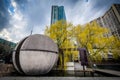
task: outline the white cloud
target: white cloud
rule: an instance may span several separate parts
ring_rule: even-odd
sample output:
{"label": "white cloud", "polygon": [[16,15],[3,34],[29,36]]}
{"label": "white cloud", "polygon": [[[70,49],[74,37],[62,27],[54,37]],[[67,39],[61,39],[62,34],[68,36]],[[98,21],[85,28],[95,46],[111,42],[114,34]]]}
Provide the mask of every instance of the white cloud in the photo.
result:
{"label": "white cloud", "polygon": [[84,1],[78,0],[80,1],[76,3],[76,5],[71,8],[65,8],[68,21],[73,22],[73,24],[83,24],[89,21],[88,15],[89,16],[91,12],[88,12],[91,10],[92,12],[91,8],[92,10],[92,6],[90,2],[86,2],[83,0]]}
{"label": "white cloud", "polygon": [[[111,4],[115,1],[119,1],[117,0],[88,0],[88,2],[87,2],[84,0],[75,0],[77,1],[71,0],[52,0],[18,0],[11,0],[12,3],[11,4],[14,8],[13,12],[8,9],[8,11],[11,16],[9,23],[10,25],[4,29],[0,32],[0,37],[7,39],[14,42],[18,42],[19,41],[26,36],[30,35],[30,33],[33,26],[33,34],[43,34],[46,25],[50,26],[51,11],[51,7],[52,5],[56,5],[60,6],[63,5],[65,9],[66,17],[68,22],[71,22],[76,25],[79,24],[84,24],[104,14],[104,13],[108,8],[108,3],[110,8],[110,4]],[[0,11],[0,12],[3,16],[4,14]],[[23,2],[26,1],[26,3]],[[16,2],[17,1],[19,2]]]}
{"label": "white cloud", "polygon": [[98,6],[100,5],[96,6],[97,2],[96,0],[90,0],[87,2],[86,2],[83,0],[81,0],[83,1],[79,0],[79,2],[76,2],[78,3],[74,6],[72,7],[74,8],[66,8],[66,13],[68,21],[73,22],[73,24],[84,24],[90,22],[92,20],[101,16],[105,13],[106,9],[107,6],[106,5],[104,9],[104,6],[102,9],[102,6],[99,10]]}
{"label": "white cloud", "polygon": [[15,7],[16,10],[17,6],[17,5],[15,1],[14,0],[10,1],[13,3],[10,4],[14,7]]}
{"label": "white cloud", "polygon": [[[12,0],[12,7],[13,5],[15,10],[13,15],[11,15],[11,20],[10,18],[9,24],[10,24],[8,28],[4,29],[0,32],[1,35],[0,36],[1,37],[8,40],[13,42],[17,42],[21,40],[23,38],[28,35],[27,30],[26,32],[27,28],[27,19],[23,17],[25,16],[20,12],[20,10],[16,8],[18,8],[16,3]],[[10,14],[12,13],[10,12],[9,12]]]}
{"label": "white cloud", "polygon": [[12,41],[11,37],[10,39],[10,34],[8,30],[7,29],[3,29],[0,33],[0,37],[1,37],[7,40]]}

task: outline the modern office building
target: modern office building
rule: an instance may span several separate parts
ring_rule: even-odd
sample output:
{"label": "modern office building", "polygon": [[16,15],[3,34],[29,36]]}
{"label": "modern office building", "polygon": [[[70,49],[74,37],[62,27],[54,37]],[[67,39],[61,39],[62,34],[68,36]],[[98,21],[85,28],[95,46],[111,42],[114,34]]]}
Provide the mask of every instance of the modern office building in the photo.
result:
{"label": "modern office building", "polygon": [[4,39],[0,38],[0,44],[7,46],[8,46],[12,49],[15,48],[16,44],[16,43],[11,42]]}
{"label": "modern office building", "polygon": [[[109,10],[102,16],[94,20],[93,21],[96,21],[100,26],[109,28],[110,29],[110,33],[107,35],[114,35],[118,37],[119,37],[120,40],[120,4],[113,4]],[[92,21],[91,21],[91,22],[92,22]]]}
{"label": "modern office building", "polygon": [[0,38],[0,63],[8,63],[12,62],[11,58],[12,56],[12,52],[16,45],[16,43],[11,42],[4,39]]}
{"label": "modern office building", "polygon": [[51,17],[51,24],[53,24],[57,21],[61,20],[65,20],[66,21],[65,11],[64,10],[64,6],[52,6]]}

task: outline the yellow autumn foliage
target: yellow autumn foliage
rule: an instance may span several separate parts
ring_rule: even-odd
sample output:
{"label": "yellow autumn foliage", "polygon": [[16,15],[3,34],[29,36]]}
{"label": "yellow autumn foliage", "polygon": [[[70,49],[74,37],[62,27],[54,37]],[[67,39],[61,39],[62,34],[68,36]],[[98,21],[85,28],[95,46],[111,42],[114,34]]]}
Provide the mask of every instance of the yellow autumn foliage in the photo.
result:
{"label": "yellow autumn foliage", "polygon": [[113,55],[116,55],[113,57],[120,57],[120,51],[117,52],[113,50],[115,49],[119,50],[120,48],[120,40],[114,36],[111,35],[111,36],[107,34],[111,32],[108,31],[110,30],[104,27],[99,26],[96,22],[93,22],[85,25],[78,25],[74,27],[75,32],[74,33],[74,37],[77,42],[77,45],[81,48],[86,48],[89,53],[91,58],[93,59],[91,60],[100,61],[103,59],[101,58],[106,58],[109,52],[112,51]]}
{"label": "yellow autumn foliage", "polygon": [[[90,55],[91,56],[89,56],[91,60],[97,61],[101,61],[103,59],[101,58],[106,58],[108,57],[108,53],[110,52],[112,53],[114,58],[119,58],[120,56],[120,39],[116,38],[118,37],[108,35],[108,33],[110,33],[109,29],[108,29],[104,27],[99,26],[96,22],[89,23],[84,25],[79,25],[75,26],[71,23],[68,23],[62,20],[61,20],[50,26],[47,26],[45,30],[45,35],[49,36],[49,37],[55,41],[59,48],[60,49],[76,48],[80,47],[78,48],[86,48]],[[78,58],[78,51],[76,51],[64,50],[62,55],[61,53],[60,55],[59,53],[60,61],[59,60],[61,66],[62,65],[63,59],[63,55],[64,53],[64,64],[65,66],[66,62],[73,60],[77,60]],[[74,45],[75,43],[76,45],[76,46]]]}
{"label": "yellow autumn foliage", "polygon": [[[77,53],[72,51],[66,50],[64,50],[64,49],[73,48],[74,48],[74,45],[71,39],[73,34],[72,32],[73,28],[73,24],[65,22],[66,21],[60,20],[62,21],[59,21],[54,24],[53,24],[49,27],[47,26],[45,30],[45,35],[49,36],[52,40],[53,39],[58,46],[59,50],[61,50],[63,49],[63,54],[61,52],[59,55],[59,57],[60,61],[59,59],[60,63],[59,61],[60,65],[63,65],[62,60],[63,62],[64,61],[64,65],[66,65],[66,62],[73,60],[69,57],[72,56],[74,56],[74,54],[77,55],[74,53]],[[64,58],[64,60],[62,59],[62,55]],[[60,52],[62,51],[58,51]]]}

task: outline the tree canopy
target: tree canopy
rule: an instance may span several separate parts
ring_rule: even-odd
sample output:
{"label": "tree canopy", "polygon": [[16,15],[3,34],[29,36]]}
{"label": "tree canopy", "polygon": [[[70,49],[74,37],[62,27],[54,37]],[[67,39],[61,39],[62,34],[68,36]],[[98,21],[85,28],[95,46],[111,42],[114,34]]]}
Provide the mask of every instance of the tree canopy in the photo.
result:
{"label": "tree canopy", "polygon": [[[114,50],[114,49],[118,49],[119,51],[120,47],[120,40],[116,37],[112,35],[107,35],[111,33],[110,32],[108,28],[103,27],[99,26],[96,22],[91,22],[93,23],[89,23],[83,26],[79,25],[75,26],[74,29],[75,33],[74,31],[74,37],[77,43],[77,44],[80,48],[83,47],[81,48],[86,48],[90,55],[91,58],[92,56],[92,59],[100,61],[103,59],[101,58],[106,58],[108,57],[108,53],[109,53]],[[114,52],[112,52],[114,56],[114,54],[118,55]]]}
{"label": "tree canopy", "polygon": [[[59,49],[70,48],[86,48],[88,52],[91,59],[95,61],[101,61],[104,57],[105,59],[107,58],[109,53],[113,53],[112,54],[114,58],[119,58],[120,56],[119,49],[120,51],[120,41],[117,37],[112,35],[108,35],[110,32],[108,28],[99,26],[96,22],[89,23],[84,25],[74,25],[71,23],[66,22],[61,20],[50,26],[47,26],[45,30],[45,34],[51,38],[55,41],[59,48]],[[64,52],[64,57],[66,61],[69,61],[70,55],[73,55],[78,57],[78,52],[70,51],[64,51],[63,54]]]}
{"label": "tree canopy", "polygon": [[63,51],[63,55],[61,52],[62,49],[69,48],[74,48],[75,47],[73,42],[71,40],[73,34],[71,33],[73,28],[73,24],[65,22],[66,21],[60,20],[62,21],[59,21],[49,27],[49,26],[46,27],[45,34],[54,40],[58,46],[60,54],[59,53],[60,57],[59,55],[60,59],[60,63],[62,66],[62,61],[63,61],[62,57],[64,57],[64,63],[68,62],[66,61],[71,61],[72,60],[72,56],[75,55],[75,56],[79,53],[75,51],[67,51],[69,50]]}

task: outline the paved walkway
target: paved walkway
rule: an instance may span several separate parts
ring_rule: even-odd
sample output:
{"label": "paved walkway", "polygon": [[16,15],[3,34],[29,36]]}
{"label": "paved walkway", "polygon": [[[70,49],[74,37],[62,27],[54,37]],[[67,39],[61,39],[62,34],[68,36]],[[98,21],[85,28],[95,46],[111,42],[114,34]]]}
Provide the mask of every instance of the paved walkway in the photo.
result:
{"label": "paved walkway", "polygon": [[93,69],[89,68],[86,68],[86,65],[85,67],[85,71],[83,70],[83,66],[81,66],[81,64],[77,62],[73,63],[75,64],[75,71],[87,72],[93,72]]}
{"label": "paved walkway", "polygon": [[1,77],[0,80],[120,80],[120,77]]}
{"label": "paved walkway", "polygon": [[105,69],[94,69],[94,71],[100,73],[107,74],[115,76],[119,76],[120,78],[120,71],[109,70]]}
{"label": "paved walkway", "polygon": [[77,62],[74,63],[75,69],[76,70],[83,70],[83,66],[81,66],[81,64]]}

